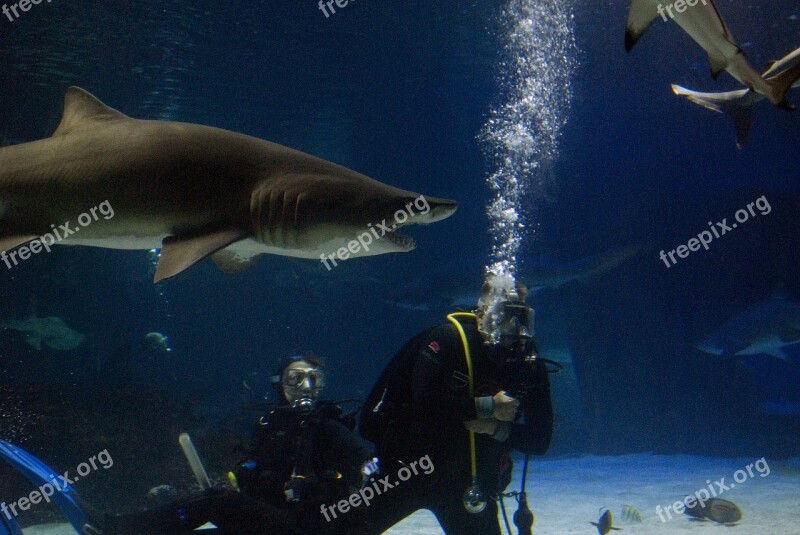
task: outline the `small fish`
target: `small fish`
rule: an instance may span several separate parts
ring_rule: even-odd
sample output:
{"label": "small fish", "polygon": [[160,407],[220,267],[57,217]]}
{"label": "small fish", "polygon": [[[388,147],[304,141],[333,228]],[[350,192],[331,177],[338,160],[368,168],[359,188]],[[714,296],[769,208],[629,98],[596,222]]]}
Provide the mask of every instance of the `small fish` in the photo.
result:
{"label": "small fish", "polygon": [[[604,513],[600,517],[598,523],[590,522],[593,526],[597,527],[599,535],[607,535],[611,530],[620,531],[623,529],[619,528],[613,527],[613,517],[611,511],[606,509]],[[606,508],[600,508],[601,511]]]}
{"label": "small fish", "polygon": [[154,353],[167,353],[172,352],[172,347],[171,347],[167,336],[157,332],[149,332],[144,337],[144,344],[146,349]]}
{"label": "small fish", "polygon": [[628,504],[624,504],[622,515],[624,520],[631,522],[641,523],[645,520],[642,514],[635,506]]}
{"label": "small fish", "polygon": [[685,514],[698,519],[709,519],[716,522],[724,524],[731,524],[739,521],[742,517],[742,512],[736,504],[730,501],[718,498],[713,498],[702,504],[699,502],[693,507],[685,509]]}
{"label": "small fish", "polygon": [[177,496],[177,490],[173,487],[167,484],[163,484],[151,488],[148,492],[148,497],[152,500],[163,501],[167,501]]}

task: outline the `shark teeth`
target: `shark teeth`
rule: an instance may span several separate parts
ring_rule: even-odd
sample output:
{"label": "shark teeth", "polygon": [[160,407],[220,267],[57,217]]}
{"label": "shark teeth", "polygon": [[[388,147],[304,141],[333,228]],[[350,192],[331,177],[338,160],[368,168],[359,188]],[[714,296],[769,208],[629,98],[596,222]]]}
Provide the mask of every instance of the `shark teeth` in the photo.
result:
{"label": "shark teeth", "polygon": [[415,248],[416,246],[414,239],[408,236],[403,235],[391,232],[384,235],[384,237],[396,245],[406,250],[410,250]]}

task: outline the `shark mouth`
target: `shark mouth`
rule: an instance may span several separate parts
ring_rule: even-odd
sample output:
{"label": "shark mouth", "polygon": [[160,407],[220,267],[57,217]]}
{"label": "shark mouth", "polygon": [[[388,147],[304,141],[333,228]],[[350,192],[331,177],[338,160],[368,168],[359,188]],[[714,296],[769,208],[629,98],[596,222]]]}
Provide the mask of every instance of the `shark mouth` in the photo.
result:
{"label": "shark mouth", "polygon": [[387,239],[399,247],[405,250],[411,250],[415,248],[416,244],[413,238],[405,235],[399,234],[393,231],[387,233],[381,238]]}

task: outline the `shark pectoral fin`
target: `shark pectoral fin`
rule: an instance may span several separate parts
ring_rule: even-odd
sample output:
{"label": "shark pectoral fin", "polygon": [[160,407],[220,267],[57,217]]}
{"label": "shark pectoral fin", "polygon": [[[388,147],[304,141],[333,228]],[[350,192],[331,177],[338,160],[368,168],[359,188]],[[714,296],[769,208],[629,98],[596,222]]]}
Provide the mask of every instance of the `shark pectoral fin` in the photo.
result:
{"label": "shark pectoral fin", "polygon": [[160,260],[154,278],[154,283],[171,277],[190,267],[204,258],[231,244],[247,237],[247,232],[240,229],[229,229],[220,231],[185,237],[177,236],[171,236],[163,239]]}
{"label": "shark pectoral fin", "polygon": [[29,334],[24,337],[24,341],[36,349],[40,351],[42,348],[42,344],[41,346],[42,341],[41,337],[33,334]]}
{"label": "shark pectoral fin", "polygon": [[769,97],[780,101],[778,105],[783,108],[789,110],[794,110],[795,106],[788,102],[786,98],[786,94],[791,87],[800,79],[800,61],[790,68],[777,75],[766,80],[767,84],[774,90],[775,94]]}
{"label": "shark pectoral fin", "polygon": [[6,251],[14,248],[37,237],[35,236],[9,236],[11,237],[0,238],[0,251]]}
{"label": "shark pectoral fin", "polygon": [[675,95],[684,97],[691,102],[709,110],[719,113],[725,113],[725,112],[719,103],[707,96],[709,95],[693,91],[676,84],[671,84],[671,89]]}
{"label": "shark pectoral fin", "polygon": [[638,41],[649,26],[658,16],[657,8],[648,0],[633,0],[631,6],[628,17],[625,38],[625,49],[629,52]]}
{"label": "shark pectoral fin", "polygon": [[[711,74],[713,79],[716,80],[721,72],[723,72],[728,66],[728,62],[726,58],[722,55],[718,55],[710,53],[708,55],[708,60],[711,67]],[[748,87],[752,90],[754,88]]]}
{"label": "shark pectoral fin", "polygon": [[244,271],[256,263],[257,257],[246,258],[232,251],[224,249],[213,254],[212,259],[219,269],[225,273],[239,273]]}
{"label": "shark pectoral fin", "polygon": [[61,121],[53,134],[53,137],[66,134],[78,127],[91,121],[121,119],[129,119],[127,116],[107,106],[91,94],[83,89],[78,87],[73,86],[66,90],[64,108]]}

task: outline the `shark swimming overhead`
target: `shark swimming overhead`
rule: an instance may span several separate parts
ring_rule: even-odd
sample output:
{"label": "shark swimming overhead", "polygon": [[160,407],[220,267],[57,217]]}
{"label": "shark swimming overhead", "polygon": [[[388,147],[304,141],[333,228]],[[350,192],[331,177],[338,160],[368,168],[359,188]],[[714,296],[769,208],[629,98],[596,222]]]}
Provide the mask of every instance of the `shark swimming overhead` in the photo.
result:
{"label": "shark swimming overhead", "polygon": [[658,0],[632,0],[627,25],[625,40],[626,51],[630,51],[653,21],[660,18],[668,22],[667,13],[691,37],[707,52],[713,75],[715,79],[721,71],[725,70],[748,88],[764,95],[774,104],[789,109],[794,107],[784,98],[790,84],[783,84],[776,80],[765,80],[753,69],[736,41],[713,0],[682,0],[682,9],[678,11],[677,2],[664,6],[665,2]]}
{"label": "shark swimming overhead", "polygon": [[[155,282],[174,276],[210,255],[223,270],[234,271],[247,266],[254,257],[264,253],[314,259],[346,245],[371,224],[380,224],[422,197],[429,209],[392,226],[368,251],[362,250],[358,256],[413,250],[414,241],[395,232],[404,225],[433,223],[451,216],[458,206],[455,201],[424,196],[387,185],[354,171],[294,149],[238,133],[197,124],[133,119],[107,106],[84,90],[73,86],[67,90],[62,120],[51,138],[0,148],[0,250],[7,252],[13,248],[57,230],[56,224],[74,222],[70,234],[59,238],[57,244],[145,250],[161,247],[161,256],[155,275]],[[74,220],[89,208],[106,205],[113,216],[75,227]]]}
{"label": "shark swimming overhead", "polygon": [[[672,89],[676,95],[685,97],[690,101],[707,109],[730,116],[736,129],[736,137],[737,147],[741,148],[746,141],[750,131],[753,110],[754,106],[765,98],[762,94],[746,89],[717,93],[705,93],[695,91],[673,84]],[[767,81],[778,80],[780,84],[788,83],[792,88],[800,87],[800,47],[776,62],[762,75]]]}

